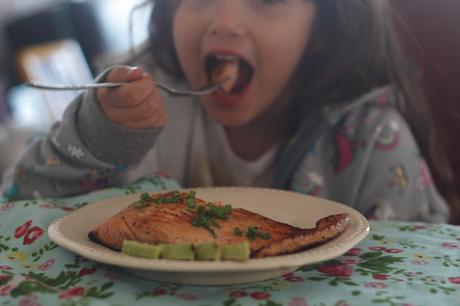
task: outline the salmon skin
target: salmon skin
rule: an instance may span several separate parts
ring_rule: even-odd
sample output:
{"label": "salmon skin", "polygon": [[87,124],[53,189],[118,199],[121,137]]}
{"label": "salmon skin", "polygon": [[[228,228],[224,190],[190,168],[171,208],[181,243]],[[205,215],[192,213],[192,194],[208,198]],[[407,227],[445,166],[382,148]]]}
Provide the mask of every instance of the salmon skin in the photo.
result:
{"label": "salmon skin", "polygon": [[[295,227],[285,223],[279,222],[250,211],[240,208],[233,208],[216,203],[209,203],[186,192],[172,192],[160,194],[150,194],[151,204],[130,205],[95,228],[88,235],[90,240],[120,252],[124,240],[131,240],[150,244],[201,243],[214,241],[219,245],[235,244],[246,240],[250,243],[251,258],[261,258],[289,254],[307,249],[324,243],[340,235],[347,227],[350,221],[350,215],[345,213],[327,216],[318,220],[315,227],[306,229]],[[206,219],[210,222],[200,222]]]}

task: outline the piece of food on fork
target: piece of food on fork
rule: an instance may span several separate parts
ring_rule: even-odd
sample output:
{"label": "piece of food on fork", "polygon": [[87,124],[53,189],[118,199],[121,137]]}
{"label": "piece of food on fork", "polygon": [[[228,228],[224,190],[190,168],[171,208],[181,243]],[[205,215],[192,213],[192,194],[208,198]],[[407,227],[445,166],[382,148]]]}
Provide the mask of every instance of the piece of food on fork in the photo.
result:
{"label": "piece of food on fork", "polygon": [[218,83],[224,81],[220,88],[227,94],[230,94],[232,90],[235,86],[238,80],[239,72],[239,68],[240,64],[238,59],[232,56],[225,56],[221,55],[216,57],[209,63],[210,78],[213,83]]}
{"label": "piece of food on fork", "polygon": [[[124,243],[133,241],[138,243],[166,247],[173,253],[171,246],[176,245],[180,247],[187,245],[196,252],[200,248],[204,253],[214,246],[225,249],[230,253],[234,253],[237,248],[244,248],[244,244],[249,246],[248,258],[261,258],[289,254],[307,249],[326,242],[338,236],[346,229],[350,219],[349,214],[338,214],[327,216],[318,220],[314,228],[303,229],[284,223],[276,221],[256,213],[240,208],[234,208],[230,205],[223,205],[219,203],[211,203],[197,197],[194,191],[186,192],[176,192],[142,194],[139,200],[124,209],[101,224],[89,233],[89,238],[94,241],[117,251],[121,251]],[[235,256],[236,260],[242,259]]]}

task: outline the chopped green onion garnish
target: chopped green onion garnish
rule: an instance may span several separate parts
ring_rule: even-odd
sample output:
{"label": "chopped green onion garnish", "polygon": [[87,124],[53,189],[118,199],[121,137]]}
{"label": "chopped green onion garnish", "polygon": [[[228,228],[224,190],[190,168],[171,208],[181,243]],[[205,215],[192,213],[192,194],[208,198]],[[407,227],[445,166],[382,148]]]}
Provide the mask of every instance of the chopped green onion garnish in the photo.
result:
{"label": "chopped green onion garnish", "polygon": [[137,201],[132,204],[133,208],[141,208],[147,206],[147,204],[146,204],[141,201]]}
{"label": "chopped green onion garnish", "polygon": [[233,231],[233,233],[237,236],[242,236],[243,234],[240,228],[239,227],[235,227]]}
{"label": "chopped green onion garnish", "polygon": [[271,235],[268,233],[261,233],[260,236],[262,239],[267,240],[271,239]]}
{"label": "chopped green onion garnish", "polygon": [[254,241],[256,239],[257,233],[257,229],[254,227],[248,227],[247,234],[246,232],[246,237],[250,239],[252,241]]}
{"label": "chopped green onion garnish", "polygon": [[232,209],[230,205],[222,206],[217,206],[212,203],[208,203],[206,206],[200,205],[196,210],[196,217],[192,219],[192,225],[199,227],[202,227],[206,229],[216,238],[216,234],[212,227],[220,228],[220,226],[216,219],[224,220],[228,218],[231,213]]}
{"label": "chopped green onion garnish", "polygon": [[271,235],[267,232],[263,232],[259,231],[257,227],[253,227],[249,226],[247,232],[246,231],[246,236],[249,240],[253,241],[257,239],[257,237],[259,237],[265,240],[267,240],[271,239]]}
{"label": "chopped green onion garnish", "polygon": [[153,200],[149,193],[142,193],[140,197],[140,200],[144,202],[152,202]]}
{"label": "chopped green onion garnish", "polygon": [[187,198],[186,199],[186,203],[188,208],[193,209],[196,207],[195,194],[197,194],[193,191],[190,191]]}
{"label": "chopped green onion garnish", "polygon": [[153,200],[149,193],[142,193],[139,200],[133,203],[133,207],[136,208],[140,208],[148,206],[153,202]]}

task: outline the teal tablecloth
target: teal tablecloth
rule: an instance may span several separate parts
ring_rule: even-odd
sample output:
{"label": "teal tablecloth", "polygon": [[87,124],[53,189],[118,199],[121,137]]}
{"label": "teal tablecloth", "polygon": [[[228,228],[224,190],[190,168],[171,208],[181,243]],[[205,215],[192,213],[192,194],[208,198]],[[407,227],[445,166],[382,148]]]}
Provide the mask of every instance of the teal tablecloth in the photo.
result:
{"label": "teal tablecloth", "polygon": [[285,275],[279,278],[245,285],[218,287],[197,287],[158,283],[135,278],[115,267],[107,266],[87,260],[61,248],[49,240],[45,231],[51,222],[88,203],[110,197],[143,191],[154,191],[178,187],[174,182],[165,178],[154,177],[124,188],[108,189],[77,197],[55,200],[35,200],[12,202],[3,201],[0,207],[0,305],[38,306],[59,305],[68,306],[75,305],[143,305],[238,306],[247,305],[270,306],[307,306],[386,305],[460,305],[460,228],[447,225],[433,225],[418,223],[384,222],[372,222],[369,236],[346,254],[334,260],[303,268],[294,273]]}

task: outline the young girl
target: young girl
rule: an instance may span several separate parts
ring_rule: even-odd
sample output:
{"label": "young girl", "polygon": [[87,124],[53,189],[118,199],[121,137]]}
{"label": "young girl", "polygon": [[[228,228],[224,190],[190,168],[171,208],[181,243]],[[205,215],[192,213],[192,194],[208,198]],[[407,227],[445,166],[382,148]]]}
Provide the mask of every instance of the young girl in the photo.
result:
{"label": "young girl", "polygon": [[[9,179],[5,194],[12,198],[37,196],[58,197],[129,182],[157,171],[168,173],[184,187],[233,185],[282,188],[326,198],[348,204],[371,218],[447,222],[450,210],[433,185],[429,171],[406,121],[400,114],[415,115],[414,110],[424,110],[423,105],[392,34],[388,9],[386,0],[156,0],[150,26],[151,36],[148,50],[138,62],[143,68],[123,66],[110,68],[99,77],[99,81],[128,82],[119,88],[85,92],[70,105],[62,122],[56,124],[48,136],[34,143],[23,155]],[[214,68],[226,63],[236,65],[237,77],[228,94],[222,90],[200,98],[167,96],[160,91],[153,81],[161,80],[180,88],[200,88],[210,83]]]}

